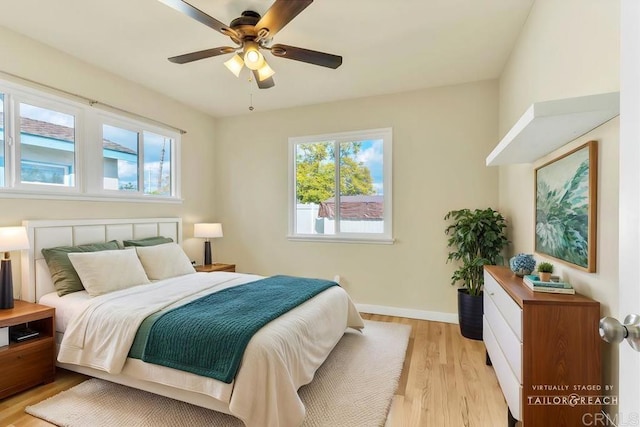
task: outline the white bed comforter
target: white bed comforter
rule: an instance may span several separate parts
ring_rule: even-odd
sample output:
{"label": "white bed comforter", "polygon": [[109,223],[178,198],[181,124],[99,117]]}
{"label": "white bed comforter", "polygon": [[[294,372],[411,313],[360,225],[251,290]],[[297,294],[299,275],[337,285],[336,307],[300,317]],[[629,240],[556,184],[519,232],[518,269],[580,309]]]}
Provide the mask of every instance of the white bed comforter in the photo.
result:
{"label": "white bed comforter", "polygon": [[[240,369],[233,383],[229,385],[210,379],[206,381],[217,383],[226,393],[216,392],[206,393],[230,406],[229,412],[244,421],[247,426],[299,426],[304,419],[305,409],[297,393],[298,388],[312,380],[315,372],[342,336],[347,327],[362,328],[364,324],[346,292],[341,287],[332,287],[265,326],[250,341],[244,354]],[[232,273],[197,273],[139,286],[95,297],[77,307],[67,328],[60,346],[58,357],[59,362],[81,365],[115,374],[121,373],[127,362],[127,355],[138,328],[146,317],[164,308],[180,305],[206,294],[260,279],[260,276]],[[163,378],[142,378],[163,383]]]}

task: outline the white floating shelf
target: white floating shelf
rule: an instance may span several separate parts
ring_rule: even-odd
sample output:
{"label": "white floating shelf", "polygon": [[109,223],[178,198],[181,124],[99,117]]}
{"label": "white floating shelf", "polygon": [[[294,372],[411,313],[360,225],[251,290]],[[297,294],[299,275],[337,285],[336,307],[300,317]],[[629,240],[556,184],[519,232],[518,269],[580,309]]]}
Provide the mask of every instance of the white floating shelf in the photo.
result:
{"label": "white floating shelf", "polygon": [[532,104],[494,149],[486,158],[486,166],[492,166],[523,163],[530,163],[559,148],[569,142],[583,135],[611,119],[619,115],[619,92],[608,93],[541,102]]}

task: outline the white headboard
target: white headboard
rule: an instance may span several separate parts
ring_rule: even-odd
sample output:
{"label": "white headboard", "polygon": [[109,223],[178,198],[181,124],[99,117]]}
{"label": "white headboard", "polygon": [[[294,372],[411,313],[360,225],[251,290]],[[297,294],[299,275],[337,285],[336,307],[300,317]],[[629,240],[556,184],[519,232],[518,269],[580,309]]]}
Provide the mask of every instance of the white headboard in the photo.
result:
{"label": "white headboard", "polygon": [[89,219],[67,220],[24,220],[23,224],[26,228],[31,248],[22,252],[21,264],[22,271],[20,300],[35,302],[42,296],[55,291],[46,263],[40,249],[61,246],[72,246],[97,242],[104,242],[114,240],[139,239],[148,237],[163,236],[172,238],[176,243],[181,243],[182,237],[182,218],[142,218],[132,219]]}

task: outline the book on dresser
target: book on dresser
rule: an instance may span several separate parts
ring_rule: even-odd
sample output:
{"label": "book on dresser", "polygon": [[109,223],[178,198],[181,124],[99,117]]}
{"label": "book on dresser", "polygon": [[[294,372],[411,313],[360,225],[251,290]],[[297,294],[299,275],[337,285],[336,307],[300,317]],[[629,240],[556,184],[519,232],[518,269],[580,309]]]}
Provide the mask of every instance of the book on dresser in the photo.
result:
{"label": "book on dresser", "polygon": [[523,277],[523,283],[530,289],[535,292],[557,293],[562,294],[575,294],[575,290],[573,288],[570,283],[564,282],[554,282],[552,281],[548,282],[539,280],[539,276],[535,275],[527,275]]}

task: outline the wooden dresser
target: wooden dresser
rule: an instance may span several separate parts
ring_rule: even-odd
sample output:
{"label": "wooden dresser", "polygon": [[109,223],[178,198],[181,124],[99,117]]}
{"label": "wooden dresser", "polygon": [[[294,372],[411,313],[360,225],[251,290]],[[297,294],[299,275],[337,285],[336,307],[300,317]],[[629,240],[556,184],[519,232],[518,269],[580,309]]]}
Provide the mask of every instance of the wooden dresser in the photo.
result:
{"label": "wooden dresser", "polygon": [[580,295],[568,295],[533,292],[509,268],[498,266],[485,266],[483,338],[488,355],[487,362],[492,364],[508,405],[508,425],[514,427],[516,420],[521,420],[525,427],[543,426],[568,427],[584,425],[583,419],[601,411],[600,397],[606,394],[601,387],[601,343],[598,331],[600,307],[598,302]]}

